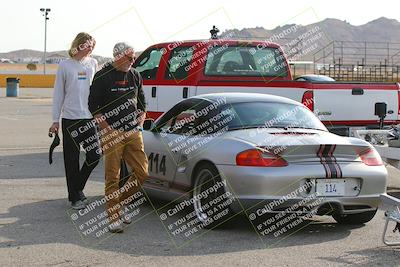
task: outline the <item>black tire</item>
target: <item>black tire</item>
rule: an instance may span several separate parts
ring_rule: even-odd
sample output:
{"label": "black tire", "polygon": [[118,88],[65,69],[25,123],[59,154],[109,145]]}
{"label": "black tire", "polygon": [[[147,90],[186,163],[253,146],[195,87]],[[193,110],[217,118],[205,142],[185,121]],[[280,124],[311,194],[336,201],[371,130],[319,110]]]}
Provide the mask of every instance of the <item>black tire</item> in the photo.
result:
{"label": "black tire", "polygon": [[[202,225],[202,228],[211,229],[221,225],[225,221],[231,217],[233,213],[229,205],[223,205],[230,195],[230,194],[225,191],[222,180],[215,166],[208,164],[204,164],[196,171],[194,179],[194,187],[192,197],[194,198],[193,207],[197,218]],[[206,190],[213,187],[218,189],[211,192]],[[208,197],[196,198],[194,196],[205,195]],[[218,218],[217,214],[222,216]],[[223,200],[217,201],[219,199]]]}
{"label": "black tire", "polygon": [[360,224],[364,224],[372,220],[375,215],[377,211],[378,210],[373,210],[375,211],[370,211],[354,214],[350,214],[346,215],[342,214],[333,214],[332,217],[338,222],[336,223],[343,224],[353,225]]}

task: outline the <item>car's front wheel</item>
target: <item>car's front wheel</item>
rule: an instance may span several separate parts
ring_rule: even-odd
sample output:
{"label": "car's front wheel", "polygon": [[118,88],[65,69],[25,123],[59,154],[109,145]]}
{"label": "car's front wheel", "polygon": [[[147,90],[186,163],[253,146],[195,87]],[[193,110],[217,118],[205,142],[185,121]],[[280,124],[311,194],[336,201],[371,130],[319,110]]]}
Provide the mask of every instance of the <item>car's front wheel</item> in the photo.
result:
{"label": "car's front wheel", "polygon": [[373,210],[375,211],[370,211],[354,214],[333,214],[332,217],[340,224],[363,224],[368,222],[373,219],[377,211],[378,210]]}
{"label": "car's front wheel", "polygon": [[229,206],[231,202],[231,194],[225,191],[225,182],[223,182],[215,166],[208,164],[204,164],[199,168],[194,177],[193,202],[194,210],[197,218],[204,228],[210,229],[219,225],[231,217],[232,212]]}

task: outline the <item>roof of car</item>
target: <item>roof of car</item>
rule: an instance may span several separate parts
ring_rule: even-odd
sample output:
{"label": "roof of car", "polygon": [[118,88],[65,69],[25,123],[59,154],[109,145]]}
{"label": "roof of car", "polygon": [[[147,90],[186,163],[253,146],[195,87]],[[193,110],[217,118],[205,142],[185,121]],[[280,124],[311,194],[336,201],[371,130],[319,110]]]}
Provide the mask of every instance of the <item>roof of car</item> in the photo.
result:
{"label": "roof of car", "polygon": [[228,39],[223,38],[219,39],[207,39],[191,40],[187,40],[158,43],[151,46],[151,47],[158,46],[167,46],[171,45],[172,49],[176,47],[183,46],[189,46],[198,45],[199,43],[205,46],[207,46],[211,43],[212,44],[220,45],[227,44],[234,45],[238,44],[243,46],[250,45],[260,45],[261,48],[265,47],[280,48],[279,44],[271,42],[266,41],[268,40],[246,39]]}
{"label": "roof of car", "polygon": [[210,94],[206,94],[198,95],[193,98],[205,99],[211,102],[219,102],[222,98],[226,103],[230,103],[253,102],[273,102],[284,103],[288,104],[301,105],[302,104],[298,102],[284,97],[274,95],[254,93],[214,93]]}

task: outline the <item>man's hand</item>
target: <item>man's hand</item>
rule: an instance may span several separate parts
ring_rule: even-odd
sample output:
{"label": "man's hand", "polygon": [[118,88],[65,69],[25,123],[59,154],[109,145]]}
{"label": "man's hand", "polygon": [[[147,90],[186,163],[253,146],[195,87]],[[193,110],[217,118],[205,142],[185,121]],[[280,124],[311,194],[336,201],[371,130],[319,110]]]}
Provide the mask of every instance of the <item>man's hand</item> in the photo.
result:
{"label": "man's hand", "polygon": [[137,118],[137,122],[140,127],[143,127],[144,122],[146,117],[146,113],[144,112],[140,112],[142,113],[138,114]]}
{"label": "man's hand", "polygon": [[109,125],[106,120],[101,118],[102,116],[102,114],[96,114],[94,117],[95,120],[98,124],[100,128],[100,130],[108,129]]}

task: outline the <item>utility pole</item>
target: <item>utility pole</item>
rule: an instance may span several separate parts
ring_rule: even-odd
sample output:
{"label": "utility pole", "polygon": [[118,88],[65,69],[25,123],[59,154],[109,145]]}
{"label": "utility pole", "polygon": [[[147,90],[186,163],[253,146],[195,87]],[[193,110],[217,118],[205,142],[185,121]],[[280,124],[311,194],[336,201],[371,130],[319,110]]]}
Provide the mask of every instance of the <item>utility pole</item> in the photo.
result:
{"label": "utility pole", "polygon": [[47,33],[47,20],[49,20],[48,15],[48,13],[52,10],[49,8],[40,8],[41,13],[42,12],[45,19],[45,30],[44,47],[44,53],[43,57],[44,67],[44,74],[46,74],[46,51]]}

